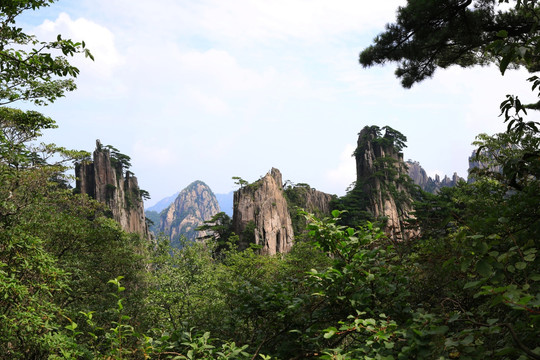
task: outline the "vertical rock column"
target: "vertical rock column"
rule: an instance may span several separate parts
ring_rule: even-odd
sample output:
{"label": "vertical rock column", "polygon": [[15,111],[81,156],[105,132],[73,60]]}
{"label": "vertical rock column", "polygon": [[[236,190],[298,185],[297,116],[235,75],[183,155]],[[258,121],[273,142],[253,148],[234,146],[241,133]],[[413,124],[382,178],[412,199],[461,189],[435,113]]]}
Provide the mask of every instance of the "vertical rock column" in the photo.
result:
{"label": "vertical rock column", "polygon": [[405,228],[404,220],[410,217],[412,199],[410,193],[398,179],[403,176],[407,176],[407,167],[403,160],[403,154],[398,151],[394,145],[394,139],[388,136],[380,137],[379,127],[365,127],[359,134],[357,148],[355,152],[357,173],[356,185],[367,195],[368,201],[365,208],[376,218],[386,218],[385,233],[395,240],[406,240],[416,233]]}
{"label": "vertical rock column", "polygon": [[150,237],[144,214],[144,204],[141,198],[137,179],[127,170],[125,177],[122,168],[114,167],[111,162],[110,151],[102,147],[101,143],[97,140],[92,162],[77,164],[75,168],[76,178],[76,187],[81,193],[86,194],[98,201],[108,206],[115,220],[119,223],[123,230],[130,233],[137,233],[146,238]]}
{"label": "vertical rock column", "polygon": [[[282,176],[279,170],[273,168],[263,178],[236,191],[234,195],[234,203],[233,224],[234,230],[240,237],[240,248],[247,248],[251,241],[262,246],[261,253],[269,255],[289,252],[294,242],[294,234],[286,200],[283,195]],[[248,233],[252,228],[253,234]]]}

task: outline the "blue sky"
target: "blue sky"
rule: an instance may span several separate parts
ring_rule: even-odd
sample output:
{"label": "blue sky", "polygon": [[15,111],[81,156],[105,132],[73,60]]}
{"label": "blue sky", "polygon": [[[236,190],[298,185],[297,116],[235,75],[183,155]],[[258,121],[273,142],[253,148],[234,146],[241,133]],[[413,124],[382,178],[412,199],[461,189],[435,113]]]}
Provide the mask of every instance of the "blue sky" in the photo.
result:
{"label": "blue sky", "polygon": [[138,178],[140,186],[152,194],[148,206],[182,189],[194,180],[203,180],[217,193],[226,193],[236,188],[231,177],[239,176],[249,181],[257,180],[273,167],[280,169],[285,180],[306,183],[320,190],[341,195],[355,178],[353,152],[359,131],[366,125],[390,125],[408,137],[404,158],[419,161],[429,174],[452,175],[453,171],[466,178],[467,159],[473,149],[471,143],[479,132],[491,134],[504,129],[498,110],[499,103],[510,93],[530,97],[526,71],[510,71],[503,78],[495,67],[464,69],[455,67],[437,72],[433,78],[405,91],[393,74],[395,65],[363,69],[358,63],[358,55],[388,23],[394,21],[396,8],[406,1],[322,0],[179,0],[60,0],[48,8],[25,14],[19,24],[42,39],[54,39],[58,33],[76,40],[84,40],[95,56],[94,63],[82,58],[73,60],[81,70],[77,91],[40,110],[57,121],[60,128],[47,132],[43,140],[70,148],[93,151],[96,138],[132,157],[132,170]]}

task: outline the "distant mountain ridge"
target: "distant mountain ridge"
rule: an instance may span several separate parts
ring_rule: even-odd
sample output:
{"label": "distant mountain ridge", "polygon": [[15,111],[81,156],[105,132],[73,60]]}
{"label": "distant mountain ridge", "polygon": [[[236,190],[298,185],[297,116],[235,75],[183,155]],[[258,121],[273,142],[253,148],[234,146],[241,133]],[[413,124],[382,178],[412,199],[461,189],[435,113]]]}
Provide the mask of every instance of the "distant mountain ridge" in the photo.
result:
{"label": "distant mountain ridge", "polygon": [[[234,191],[224,194],[214,194],[219,204],[221,211],[225,212],[228,216],[232,217],[233,213],[233,197]],[[154,211],[158,213],[162,212],[162,211],[170,206],[174,201],[180,193],[180,191],[170,196],[164,198],[159,201],[154,205],[146,209],[146,211]]]}
{"label": "distant mountain ridge", "polygon": [[409,160],[406,163],[408,170],[408,174],[415,184],[419,186],[423,190],[427,192],[435,194],[443,187],[451,187],[456,186],[459,181],[466,181],[462,178],[456,174],[455,172],[451,178],[445,175],[442,181],[439,175],[435,175],[434,179],[428,176],[425,170],[421,166],[418,162]]}
{"label": "distant mountain ridge", "polygon": [[158,213],[159,213],[168,207],[172,204],[180,192],[176,192],[176,193],[168,197],[164,198],[159,201],[154,205],[146,209],[146,211],[154,211]]}

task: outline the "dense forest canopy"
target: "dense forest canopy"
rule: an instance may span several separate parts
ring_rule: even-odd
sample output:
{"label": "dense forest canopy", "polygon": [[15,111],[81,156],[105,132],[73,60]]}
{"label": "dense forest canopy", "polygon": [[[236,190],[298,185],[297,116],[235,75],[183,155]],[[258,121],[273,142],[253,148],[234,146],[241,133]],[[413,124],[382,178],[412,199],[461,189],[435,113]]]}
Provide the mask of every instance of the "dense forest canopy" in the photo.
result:
{"label": "dense forest canopy", "polygon": [[[239,251],[238,236],[230,231],[230,218],[221,212],[202,227],[214,231],[213,235],[173,250],[167,240],[159,238],[151,242],[123,231],[104,205],[69,188],[65,174],[73,162],[88,160],[87,152],[66,150],[53,144],[33,145],[44,129],[54,128],[54,121],[41,113],[0,107],[0,359],[484,359],[540,359],[540,159],[538,123],[516,96],[510,96],[500,106],[508,129],[505,133],[477,137],[477,158],[486,166],[475,171],[473,183],[464,182],[433,195],[416,189],[407,200],[414,209],[409,223],[419,234],[403,241],[393,241],[381,230],[385,219],[365,217],[353,195],[340,200],[329,218],[321,219],[301,211],[306,227],[289,253],[261,257],[256,246]],[[430,76],[436,68],[452,65],[470,66],[495,61],[502,71],[522,65],[534,73],[539,60],[537,1],[515,0],[508,11],[495,13],[496,1],[410,1],[398,11],[398,20],[361,55],[363,65],[402,60],[398,73],[407,87]],[[55,1],[13,0],[0,3],[0,102],[4,105],[19,101],[47,104],[75,88],[73,81],[79,71],[66,59],[79,53],[90,54],[83,44],[63,39],[44,44],[15,25],[16,18],[25,11],[39,10]],[[373,129],[379,142],[403,150],[407,137],[390,127]],[[111,147],[123,169],[129,166],[129,158]],[[537,76],[530,77],[534,92],[540,90]],[[289,191],[290,202],[299,194]],[[239,186],[249,186],[238,177]]]}

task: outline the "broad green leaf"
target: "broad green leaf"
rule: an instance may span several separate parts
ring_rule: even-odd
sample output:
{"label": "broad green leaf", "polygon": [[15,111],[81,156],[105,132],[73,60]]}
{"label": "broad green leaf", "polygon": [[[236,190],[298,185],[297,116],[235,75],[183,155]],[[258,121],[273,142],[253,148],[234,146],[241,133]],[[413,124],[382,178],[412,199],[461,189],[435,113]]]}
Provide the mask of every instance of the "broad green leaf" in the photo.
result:
{"label": "broad green leaf", "polygon": [[532,253],[527,255],[524,258],[525,261],[531,262],[535,260],[536,256],[536,254]]}
{"label": "broad green leaf", "polygon": [[334,327],[330,327],[325,330],[324,338],[328,339],[335,335],[337,331],[338,330]]}
{"label": "broad green leaf", "polygon": [[466,289],[476,287],[482,282],[480,279],[479,281],[475,281],[469,282],[464,285],[463,289]]}
{"label": "broad green leaf", "polygon": [[432,334],[436,335],[440,335],[446,333],[448,330],[449,329],[448,326],[439,326],[432,329],[430,329],[429,333]]}
{"label": "broad green leaf", "polygon": [[492,267],[488,262],[484,260],[479,260],[476,266],[477,273],[478,272],[481,276],[486,277],[487,277],[491,274],[492,270]]}

